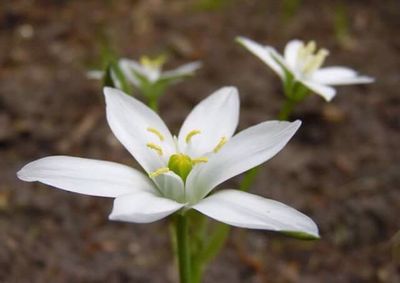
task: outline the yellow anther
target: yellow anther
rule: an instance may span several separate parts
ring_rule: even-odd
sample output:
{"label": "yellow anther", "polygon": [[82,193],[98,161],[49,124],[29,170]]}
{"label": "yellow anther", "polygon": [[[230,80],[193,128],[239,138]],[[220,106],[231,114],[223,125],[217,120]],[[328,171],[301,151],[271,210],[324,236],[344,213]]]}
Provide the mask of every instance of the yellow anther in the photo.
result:
{"label": "yellow anther", "polygon": [[219,142],[215,147],[213,150],[214,153],[216,153],[224,146],[227,141],[227,139],[224,135],[223,138],[222,136]]}
{"label": "yellow anther", "polygon": [[142,56],[140,59],[140,64],[146,67],[153,69],[157,69],[161,68],[162,65],[165,64],[165,63],[167,59],[165,55],[161,55],[153,59],[147,56]]}
{"label": "yellow anther", "polygon": [[167,167],[163,167],[161,168],[160,168],[153,172],[149,173],[149,177],[152,178],[156,177],[163,174],[167,173],[171,170]]}
{"label": "yellow anther", "polygon": [[308,61],[316,49],[316,45],[315,41],[310,41],[305,45],[302,43],[300,48],[298,50],[298,54],[297,56],[299,61],[304,62],[304,61]]}
{"label": "yellow anther", "polygon": [[153,143],[147,143],[146,146],[151,149],[155,151],[161,156],[163,155],[163,152],[161,147]]}
{"label": "yellow anther", "polygon": [[160,140],[160,141],[164,141],[164,137],[157,129],[150,127],[146,129],[148,130],[146,131],[148,131],[156,135]]}
{"label": "yellow anther", "polygon": [[328,55],[329,55],[329,51],[325,49],[320,49],[317,54],[312,57],[306,64],[303,68],[303,72],[309,74],[320,68]]}
{"label": "yellow anther", "polygon": [[208,158],[206,157],[200,157],[192,159],[192,163],[195,165],[200,163],[204,163],[208,162]]}
{"label": "yellow anther", "polygon": [[196,135],[201,133],[201,131],[199,130],[193,130],[191,131],[186,135],[185,139],[186,143],[190,143],[192,137]]}
{"label": "yellow anther", "polygon": [[305,47],[305,53],[308,55],[310,55],[314,53],[316,49],[316,45],[315,41],[309,41]]}

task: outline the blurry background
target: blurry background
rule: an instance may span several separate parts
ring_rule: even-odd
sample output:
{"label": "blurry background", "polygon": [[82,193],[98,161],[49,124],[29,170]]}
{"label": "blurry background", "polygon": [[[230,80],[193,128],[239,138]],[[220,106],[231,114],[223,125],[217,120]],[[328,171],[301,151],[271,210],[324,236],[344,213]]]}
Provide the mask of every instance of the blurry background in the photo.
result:
{"label": "blurry background", "polygon": [[[113,50],[117,55],[136,59],[142,54],[156,55],[163,51],[169,54],[168,68],[193,60],[203,60],[204,66],[197,76],[171,88],[161,101],[161,115],[175,132],[193,105],[221,86],[234,85],[239,88],[242,102],[240,129],[259,122],[275,118],[283,99],[281,83],[270,69],[234,41],[234,36],[243,35],[281,49],[292,38],[315,39],[319,45],[332,50],[326,65],[346,65],[378,79],[373,85],[341,87],[338,95],[329,105],[317,96],[310,97],[292,116],[305,121],[300,130],[284,150],[264,166],[252,191],[295,207],[313,218],[320,225],[322,240],[314,242],[305,242],[266,232],[234,229],[226,248],[208,270],[205,282],[302,282],[306,283],[353,282],[400,282],[395,235],[399,229],[400,201],[399,175],[400,107],[399,87],[400,77],[400,2],[396,0],[309,1],[293,0],[175,0],[110,1],[46,0],[0,0],[0,282],[176,282],[174,263],[171,257],[168,227],[164,221],[146,225],[132,225],[107,221],[113,200],[78,195],[52,189],[43,185],[24,183],[16,179],[15,172],[27,162],[48,155],[63,154],[116,161],[136,166],[126,150],[113,137],[105,119],[103,98],[100,83],[86,79],[86,70],[100,68],[103,50]],[[222,186],[238,186],[239,177]]]}

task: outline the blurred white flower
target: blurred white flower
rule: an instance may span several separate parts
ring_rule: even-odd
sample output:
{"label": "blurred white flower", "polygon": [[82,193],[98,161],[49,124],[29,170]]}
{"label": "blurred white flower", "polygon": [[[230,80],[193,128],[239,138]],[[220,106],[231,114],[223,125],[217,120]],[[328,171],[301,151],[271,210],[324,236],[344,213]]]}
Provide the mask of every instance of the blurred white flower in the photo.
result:
{"label": "blurred white flower", "polygon": [[289,122],[267,121],[251,127],[233,136],[239,120],[239,97],[235,87],[224,87],[205,99],[196,106],[185,120],[177,137],[172,135],[160,117],[143,103],[115,88],[105,88],[107,119],[113,133],[144,169],[147,175],[125,165],[104,161],[64,156],[56,156],[46,157],[32,162],[23,167],[17,174],[20,179],[28,182],[37,181],[68,191],[89,195],[115,198],[110,219],[130,222],[143,223],[156,221],[178,211],[184,212],[189,209],[194,209],[216,220],[238,227],[271,230],[305,235],[318,238],[318,228],[311,219],[298,211],[279,202],[237,190],[224,190],[211,194],[215,187],[232,177],[248,170],[270,159],[284,147],[300,126],[301,121]]}
{"label": "blurred white flower", "polygon": [[174,82],[184,78],[190,76],[194,75],[195,71],[201,68],[201,63],[197,61],[186,64],[179,67],[175,69],[167,71],[162,71],[162,66],[165,64],[166,58],[165,56],[160,56],[151,60],[148,56],[143,56],[140,60],[140,62],[124,58],[119,61],[119,65],[122,71],[128,80],[134,85],[140,89],[142,89],[144,84],[155,84],[159,82]]}
{"label": "blurred white flower", "polygon": [[284,50],[284,55],[279,54],[272,46],[264,46],[254,41],[244,37],[238,37],[237,41],[247,49],[262,60],[265,63],[281,78],[286,85],[298,82],[310,90],[323,97],[325,100],[329,101],[336,95],[336,90],[330,86],[339,85],[362,84],[375,82],[373,78],[366,76],[359,76],[357,72],[347,67],[337,66],[321,68],[329,52],[324,48],[317,50],[316,44],[313,40],[306,44],[302,41],[298,40],[292,40],[288,42]]}

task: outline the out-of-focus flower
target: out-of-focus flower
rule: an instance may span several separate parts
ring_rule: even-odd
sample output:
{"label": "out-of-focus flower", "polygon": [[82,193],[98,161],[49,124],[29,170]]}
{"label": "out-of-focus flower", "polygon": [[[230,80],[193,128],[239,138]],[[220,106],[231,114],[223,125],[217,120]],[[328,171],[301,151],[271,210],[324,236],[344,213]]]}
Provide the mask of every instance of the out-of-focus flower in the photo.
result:
{"label": "out-of-focus flower", "polygon": [[302,41],[298,40],[292,40],[288,42],[284,50],[284,55],[279,54],[272,46],[264,46],[254,41],[244,37],[238,37],[237,41],[269,66],[283,81],[286,95],[295,100],[302,100],[307,92],[301,90],[302,87],[323,97],[325,100],[329,101],[335,96],[336,90],[331,86],[340,85],[363,84],[375,82],[373,78],[366,76],[359,76],[357,72],[347,67],[337,66],[322,68],[321,67],[329,53],[326,49],[322,48],[318,50],[314,41],[311,41],[306,44]]}
{"label": "out-of-focus flower", "polygon": [[197,61],[186,64],[179,67],[175,69],[167,71],[162,71],[162,68],[166,61],[166,57],[162,56],[152,59],[144,55],[140,60],[140,62],[124,58],[119,61],[119,65],[124,74],[129,81],[134,85],[140,89],[149,84],[154,84],[162,82],[170,83],[178,81],[184,78],[189,76],[193,76],[195,72],[201,67],[201,63]]}
{"label": "out-of-focus flower", "polygon": [[248,170],[270,159],[284,147],[300,126],[301,121],[289,122],[268,121],[258,124],[234,135],[239,119],[239,97],[235,87],[224,87],[205,99],[196,106],[185,120],[177,137],[172,135],[160,117],[146,105],[115,88],[105,88],[107,120],[114,134],[144,169],[147,175],[127,166],[111,162],[64,156],[55,156],[47,157],[31,162],[21,169],[17,174],[20,179],[28,182],[37,181],[65,190],[90,195],[116,198],[110,219],[130,222],[143,223],[155,221],[178,211],[183,212],[189,209],[194,209],[216,220],[238,227],[271,230],[318,237],[318,228],[311,219],[298,211],[279,202],[237,190],[224,190],[211,194],[215,187],[230,178]]}

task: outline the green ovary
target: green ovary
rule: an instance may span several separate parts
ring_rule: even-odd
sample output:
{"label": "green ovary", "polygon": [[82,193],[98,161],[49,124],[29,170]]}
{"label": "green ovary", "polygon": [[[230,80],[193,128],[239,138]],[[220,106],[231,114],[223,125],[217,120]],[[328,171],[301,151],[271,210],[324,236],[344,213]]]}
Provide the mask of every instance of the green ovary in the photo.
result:
{"label": "green ovary", "polygon": [[179,153],[180,154],[174,154],[169,158],[168,167],[168,168],[182,178],[183,181],[186,181],[186,179],[193,167],[193,162],[191,158],[187,155]]}

